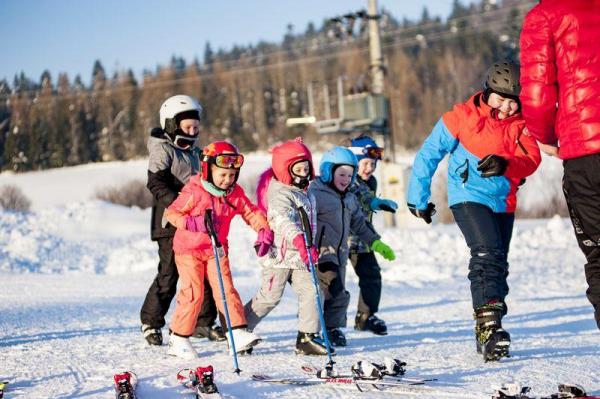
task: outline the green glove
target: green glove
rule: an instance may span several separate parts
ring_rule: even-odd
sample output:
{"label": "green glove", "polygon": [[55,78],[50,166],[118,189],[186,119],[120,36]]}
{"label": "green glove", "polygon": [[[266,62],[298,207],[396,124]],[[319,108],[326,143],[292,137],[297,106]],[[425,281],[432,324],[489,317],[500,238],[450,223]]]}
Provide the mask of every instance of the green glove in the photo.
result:
{"label": "green glove", "polygon": [[376,252],[382,255],[386,260],[391,260],[389,261],[395,260],[396,257],[394,252],[388,245],[384,243],[380,240],[375,240],[371,245],[371,249]]}

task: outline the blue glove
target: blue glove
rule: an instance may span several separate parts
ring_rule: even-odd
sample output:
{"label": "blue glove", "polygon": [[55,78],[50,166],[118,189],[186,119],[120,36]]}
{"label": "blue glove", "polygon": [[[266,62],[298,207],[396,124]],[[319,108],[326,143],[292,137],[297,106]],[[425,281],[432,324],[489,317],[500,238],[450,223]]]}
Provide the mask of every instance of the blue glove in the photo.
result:
{"label": "blue glove", "polygon": [[393,201],[388,199],[384,199],[375,197],[371,201],[369,207],[370,205],[371,210],[375,211],[380,210],[389,212],[394,213],[398,207],[397,203]]}

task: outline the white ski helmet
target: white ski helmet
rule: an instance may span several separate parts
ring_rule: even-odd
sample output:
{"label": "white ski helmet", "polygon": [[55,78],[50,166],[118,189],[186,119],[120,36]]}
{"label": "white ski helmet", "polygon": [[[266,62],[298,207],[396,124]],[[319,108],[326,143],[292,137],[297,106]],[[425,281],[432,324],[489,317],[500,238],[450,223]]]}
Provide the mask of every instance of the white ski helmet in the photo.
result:
{"label": "white ski helmet", "polygon": [[160,108],[159,115],[161,128],[162,127],[166,132],[171,133],[178,128],[175,118],[178,115],[185,112],[197,112],[198,120],[202,112],[202,107],[196,99],[187,95],[175,95],[164,101]]}

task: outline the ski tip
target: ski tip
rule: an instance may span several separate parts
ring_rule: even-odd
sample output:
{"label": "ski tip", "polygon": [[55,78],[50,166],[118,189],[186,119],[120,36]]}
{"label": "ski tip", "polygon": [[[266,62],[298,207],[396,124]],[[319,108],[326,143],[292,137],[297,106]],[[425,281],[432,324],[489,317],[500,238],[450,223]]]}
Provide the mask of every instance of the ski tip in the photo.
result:
{"label": "ski tip", "polygon": [[266,375],[258,374],[253,374],[251,377],[252,380],[258,381],[262,381],[270,379],[270,377]]}

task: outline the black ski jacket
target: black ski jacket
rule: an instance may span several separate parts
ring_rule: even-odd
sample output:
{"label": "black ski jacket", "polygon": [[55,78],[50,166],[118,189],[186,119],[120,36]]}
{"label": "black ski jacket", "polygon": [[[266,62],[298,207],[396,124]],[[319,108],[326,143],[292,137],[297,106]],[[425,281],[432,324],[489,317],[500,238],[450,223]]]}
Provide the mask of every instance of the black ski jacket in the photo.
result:
{"label": "black ski jacket", "polygon": [[186,151],[177,148],[166,138],[162,129],[154,128],[148,141],[149,159],[147,187],[152,194],[154,200],[152,209],[151,228],[151,239],[155,240],[162,237],[170,237],[174,236],[176,228],[166,221],[163,216],[165,210],[176,198],[183,187],[193,175],[199,172],[199,163],[200,149],[195,146]]}

